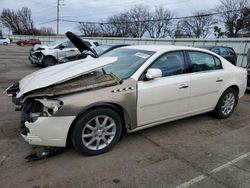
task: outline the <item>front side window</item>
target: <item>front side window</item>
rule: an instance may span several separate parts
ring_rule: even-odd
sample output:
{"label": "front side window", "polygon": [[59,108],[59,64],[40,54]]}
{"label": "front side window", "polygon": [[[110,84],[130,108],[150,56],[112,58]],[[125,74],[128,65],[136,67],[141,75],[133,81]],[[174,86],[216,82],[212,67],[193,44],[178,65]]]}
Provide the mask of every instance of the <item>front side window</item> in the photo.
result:
{"label": "front side window", "polygon": [[215,63],[215,57],[209,54],[201,52],[188,52],[189,57],[191,66],[191,72],[198,72],[205,71],[216,70],[219,65],[215,65],[220,62]]}
{"label": "front side window", "polygon": [[65,47],[66,48],[74,48],[75,47],[71,41],[67,41],[61,44],[61,45]]}
{"label": "front side window", "polygon": [[163,77],[176,75],[185,73],[185,68],[183,52],[171,52],[167,53],[158,58],[152,65],[150,68],[157,68],[161,70],[162,71],[162,75]]}

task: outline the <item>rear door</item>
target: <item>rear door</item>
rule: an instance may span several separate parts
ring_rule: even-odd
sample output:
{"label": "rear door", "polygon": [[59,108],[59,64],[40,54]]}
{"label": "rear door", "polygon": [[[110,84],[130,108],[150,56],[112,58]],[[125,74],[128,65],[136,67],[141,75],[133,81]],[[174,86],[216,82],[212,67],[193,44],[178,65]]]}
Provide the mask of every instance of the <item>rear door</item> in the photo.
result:
{"label": "rear door", "polygon": [[188,106],[190,90],[190,78],[189,74],[186,74],[184,55],[185,54],[181,51],[167,53],[158,58],[149,68],[157,68],[161,70],[163,74],[161,78],[157,78],[152,80],[143,80],[138,81],[138,101],[137,108],[138,126],[141,126],[153,123],[158,123],[166,121],[172,118],[175,118],[184,114],[188,112]]}
{"label": "rear door", "polygon": [[191,85],[190,92],[190,101],[189,112],[199,112],[206,111],[209,109],[214,108],[218,100],[218,96],[222,86],[224,79],[224,71],[221,64],[220,60],[216,57],[210,54],[204,52],[194,51],[187,51],[187,56],[189,60],[190,66],[190,81]]}

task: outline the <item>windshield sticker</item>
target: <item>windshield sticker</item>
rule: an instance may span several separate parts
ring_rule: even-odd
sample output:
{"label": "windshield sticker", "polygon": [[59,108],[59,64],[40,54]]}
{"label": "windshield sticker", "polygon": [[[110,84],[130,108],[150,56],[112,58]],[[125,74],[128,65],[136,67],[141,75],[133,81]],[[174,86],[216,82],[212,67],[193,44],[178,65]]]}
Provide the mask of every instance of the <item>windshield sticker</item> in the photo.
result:
{"label": "windshield sticker", "polygon": [[151,56],[149,55],[144,53],[138,52],[133,55],[140,57],[144,59],[146,59]]}

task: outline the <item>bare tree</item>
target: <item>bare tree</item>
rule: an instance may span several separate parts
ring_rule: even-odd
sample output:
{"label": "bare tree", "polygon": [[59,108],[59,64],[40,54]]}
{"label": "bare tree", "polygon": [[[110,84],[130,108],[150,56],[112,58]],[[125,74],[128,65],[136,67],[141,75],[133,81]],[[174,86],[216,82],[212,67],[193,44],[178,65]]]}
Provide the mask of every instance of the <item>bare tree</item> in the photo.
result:
{"label": "bare tree", "polygon": [[88,23],[80,23],[79,27],[80,31],[83,35],[83,36],[90,37],[97,37],[102,35],[100,24]]}
{"label": "bare tree", "polygon": [[4,26],[8,28],[14,32],[12,33],[19,34],[33,34],[35,29],[31,15],[31,11],[30,9],[26,7],[22,7],[22,8],[16,11],[8,9],[3,9],[1,16],[1,20]]}
{"label": "bare tree", "polygon": [[108,36],[129,37],[135,37],[139,38],[142,37],[147,30],[149,28],[152,17],[148,7],[141,5],[137,5],[131,9],[122,13],[114,15],[108,18],[106,23],[100,25],[91,23],[81,23],[80,27],[80,31],[85,35],[98,36]]}
{"label": "bare tree", "polygon": [[123,13],[122,13],[115,15],[108,18],[107,23],[109,23],[102,26],[104,33],[108,33],[106,34],[110,36],[123,37],[127,37],[129,32],[129,28],[130,24],[128,22],[128,18],[127,14]]}
{"label": "bare tree", "polygon": [[169,10],[165,9],[162,7],[156,7],[152,17],[153,20],[150,23],[150,25],[147,30],[151,38],[163,38],[167,36],[171,36],[172,34],[172,30],[171,28],[173,24],[172,20],[173,16],[173,15]]}
{"label": "bare tree", "polygon": [[38,30],[39,34],[40,35],[44,35],[48,36],[52,35],[56,35],[56,34],[53,28],[51,27],[42,27]]}
{"label": "bare tree", "polygon": [[220,4],[216,9],[217,12],[222,12],[224,13],[220,14],[219,20],[223,22],[226,30],[225,32],[226,36],[231,37],[237,37],[238,32],[244,28],[244,25],[242,24],[241,15],[241,10],[247,6],[249,2],[249,0],[220,0]]}
{"label": "bare tree", "polygon": [[20,26],[22,30],[23,34],[33,34],[34,25],[33,22],[31,15],[32,14],[30,9],[26,7],[23,7],[17,11],[17,14],[16,12],[19,22]]}
{"label": "bare tree", "polygon": [[184,34],[191,37],[200,38],[204,38],[208,37],[211,32],[211,31],[213,28],[212,26],[216,23],[212,15],[205,11],[199,11],[193,13],[193,17],[191,17],[181,21],[180,23],[182,30],[183,34]]}
{"label": "bare tree", "polygon": [[22,31],[21,24],[20,24],[18,16],[15,11],[8,9],[3,9],[2,13],[1,14],[1,21],[3,25],[11,30],[15,33],[18,34],[22,34]]}
{"label": "bare tree", "polygon": [[152,16],[150,12],[148,6],[138,5],[128,11],[123,14],[125,14],[127,15],[127,19],[128,19],[126,23],[129,23],[129,35],[131,35],[131,37],[140,38],[142,37],[149,27],[150,25],[150,21],[152,18]]}
{"label": "bare tree", "polygon": [[250,34],[250,7],[246,7],[248,8],[244,8],[242,11],[242,15],[241,18],[243,25],[244,28],[242,29],[248,34]]}

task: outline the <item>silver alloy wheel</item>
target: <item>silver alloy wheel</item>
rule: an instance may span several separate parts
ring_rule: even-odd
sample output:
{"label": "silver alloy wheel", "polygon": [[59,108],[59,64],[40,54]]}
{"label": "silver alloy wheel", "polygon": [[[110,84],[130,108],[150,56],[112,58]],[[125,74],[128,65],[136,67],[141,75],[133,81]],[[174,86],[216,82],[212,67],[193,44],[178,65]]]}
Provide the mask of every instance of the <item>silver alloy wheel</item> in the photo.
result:
{"label": "silver alloy wheel", "polygon": [[104,115],[98,115],[93,118],[85,125],[83,130],[82,133],[82,141],[85,147],[86,147],[91,150],[99,150],[104,148],[110,144],[114,138],[116,134],[116,124],[114,120],[110,116]]}
{"label": "silver alloy wheel", "polygon": [[227,116],[227,115],[231,113],[234,107],[235,103],[235,98],[234,94],[230,92],[231,93],[229,93],[224,97],[221,108],[223,114]]}

